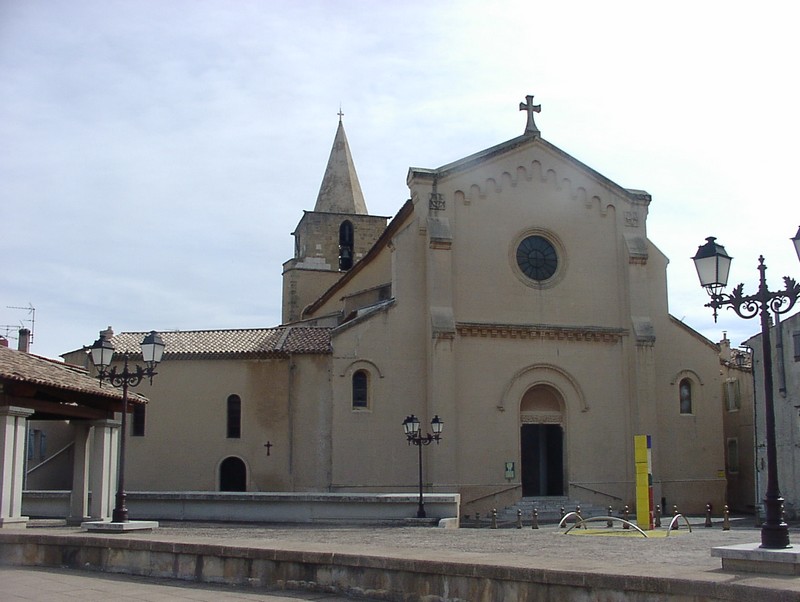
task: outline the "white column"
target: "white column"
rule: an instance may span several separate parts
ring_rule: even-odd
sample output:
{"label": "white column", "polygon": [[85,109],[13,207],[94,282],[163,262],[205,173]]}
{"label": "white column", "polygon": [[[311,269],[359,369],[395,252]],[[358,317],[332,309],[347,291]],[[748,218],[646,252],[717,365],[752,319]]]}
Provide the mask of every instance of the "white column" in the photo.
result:
{"label": "white column", "polygon": [[90,452],[89,438],[92,426],[88,421],[73,421],[72,425],[74,429],[74,444],[73,477],[70,504],[70,511],[68,520],[72,522],[85,520],[88,516]]}
{"label": "white column", "polygon": [[118,441],[120,422],[115,420],[99,420],[92,423],[94,430],[90,472],[90,484],[92,492],[90,506],[90,517],[94,520],[110,520],[114,504],[115,487],[118,464]]}
{"label": "white column", "polygon": [[22,494],[24,479],[24,467],[27,427],[27,418],[35,412],[27,408],[11,406],[1,406],[0,411],[0,473],[0,528],[9,527],[25,527],[29,518],[21,516]]}

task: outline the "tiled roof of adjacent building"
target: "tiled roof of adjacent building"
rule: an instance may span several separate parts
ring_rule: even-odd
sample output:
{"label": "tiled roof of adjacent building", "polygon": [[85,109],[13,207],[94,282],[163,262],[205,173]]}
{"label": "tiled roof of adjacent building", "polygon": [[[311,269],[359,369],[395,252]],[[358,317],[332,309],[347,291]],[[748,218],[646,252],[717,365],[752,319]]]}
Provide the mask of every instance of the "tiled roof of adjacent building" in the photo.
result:
{"label": "tiled roof of adjacent building", "polygon": [[[331,328],[300,326],[280,326],[275,328],[255,329],[207,330],[189,331],[168,331],[159,333],[165,344],[164,359],[188,359],[198,357],[285,357],[292,354],[327,354],[331,352],[330,337]],[[123,332],[113,336],[111,341],[118,353],[126,352],[136,354],[140,353],[140,344],[146,333],[140,332]]]}
{"label": "tiled roof of adjacent building", "polygon": [[[7,348],[0,346],[0,380],[6,382],[29,383],[49,388],[75,392],[117,400],[122,398],[122,391],[107,384],[101,387],[98,379],[90,374],[85,369],[58,361]],[[130,392],[129,399],[133,401],[146,401],[146,397]]]}

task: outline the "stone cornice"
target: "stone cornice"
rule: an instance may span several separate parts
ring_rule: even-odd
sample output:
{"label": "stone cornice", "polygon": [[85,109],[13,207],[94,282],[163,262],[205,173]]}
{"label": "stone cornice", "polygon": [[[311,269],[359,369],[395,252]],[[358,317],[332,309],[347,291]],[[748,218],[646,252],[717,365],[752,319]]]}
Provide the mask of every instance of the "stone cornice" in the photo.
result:
{"label": "stone cornice", "polygon": [[567,326],[540,324],[506,324],[458,322],[456,328],[458,335],[462,337],[470,337],[522,339],[565,340],[592,342],[615,343],[628,334],[627,329],[590,326]]}

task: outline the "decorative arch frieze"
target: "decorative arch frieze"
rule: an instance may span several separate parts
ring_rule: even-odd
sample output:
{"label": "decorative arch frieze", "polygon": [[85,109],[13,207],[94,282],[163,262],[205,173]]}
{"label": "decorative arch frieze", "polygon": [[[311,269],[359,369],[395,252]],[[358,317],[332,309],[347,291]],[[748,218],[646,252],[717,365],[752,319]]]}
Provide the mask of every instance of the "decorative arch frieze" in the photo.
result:
{"label": "decorative arch frieze", "polygon": [[486,198],[485,192],[481,191],[480,187],[476,184],[472,184],[470,187],[470,191],[468,195],[470,199]]}
{"label": "decorative arch frieze", "polygon": [[509,381],[505,387],[497,405],[498,411],[506,411],[508,402],[516,407],[526,392],[533,387],[539,385],[546,385],[552,387],[561,395],[567,409],[576,409],[582,412],[587,412],[589,408],[586,398],[579,384],[568,372],[557,366],[550,364],[534,364],[518,371]]}
{"label": "decorative arch frieze", "polygon": [[479,199],[483,199],[491,192],[499,194],[506,188],[516,188],[521,181],[538,181],[552,186],[555,191],[564,191],[571,200],[579,202],[588,209],[596,207],[602,216],[606,216],[610,207],[616,207],[609,196],[605,198],[595,194],[590,194],[584,186],[575,185],[569,177],[560,177],[554,168],[545,169],[539,161],[533,160],[529,166],[521,165],[517,166],[514,174],[508,171],[501,172],[499,180],[492,177],[487,178],[481,183],[475,183],[471,184],[468,191],[457,189],[454,194],[456,202],[468,205]]}

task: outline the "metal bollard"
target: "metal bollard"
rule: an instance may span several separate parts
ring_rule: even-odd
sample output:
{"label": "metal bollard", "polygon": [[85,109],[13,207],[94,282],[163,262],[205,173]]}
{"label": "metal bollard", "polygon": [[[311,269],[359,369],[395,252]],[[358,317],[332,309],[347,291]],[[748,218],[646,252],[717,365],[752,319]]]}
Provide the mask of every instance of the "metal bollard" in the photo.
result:
{"label": "metal bollard", "polygon": [[[611,506],[608,506],[608,517],[612,517],[613,515],[613,511]],[[613,528],[613,522],[610,518],[607,522],[607,528]]]}
{"label": "metal bollard", "polygon": [[704,526],[707,528],[711,528],[713,526],[711,516],[712,507],[710,503],[706,505],[706,513]]}
{"label": "metal bollard", "polygon": [[580,505],[577,505],[575,511],[576,515],[575,522],[577,524],[582,521],[581,509]]}
{"label": "metal bollard", "polygon": [[560,518],[559,520],[562,528],[565,528],[566,525],[561,522],[563,519],[565,515],[565,510],[564,506],[561,506],[560,509]]}
{"label": "metal bollard", "polygon": [[660,505],[656,505],[655,510],[655,519],[654,526],[658,528],[662,527],[661,518],[661,507]]}
{"label": "metal bollard", "polygon": [[532,519],[532,529],[539,529],[538,518],[538,512],[537,508],[533,508]]}
{"label": "metal bollard", "polygon": [[[672,526],[672,530],[678,530],[679,528],[679,522],[675,520]],[[673,505],[673,518],[678,515],[678,512],[677,505]]]}
{"label": "metal bollard", "polygon": [[517,519],[516,528],[521,530],[522,526],[522,511],[521,509],[517,509]]}
{"label": "metal bollard", "polygon": [[730,516],[729,509],[727,505],[724,506],[723,515],[723,530],[726,531],[730,530]]}
{"label": "metal bollard", "polygon": [[630,510],[628,505],[625,505],[623,511],[623,519],[627,522],[623,523],[623,529],[629,529],[630,527],[628,523],[630,516]]}
{"label": "metal bollard", "polygon": [[497,529],[497,512],[496,508],[492,508],[491,519],[491,528],[493,529]]}

